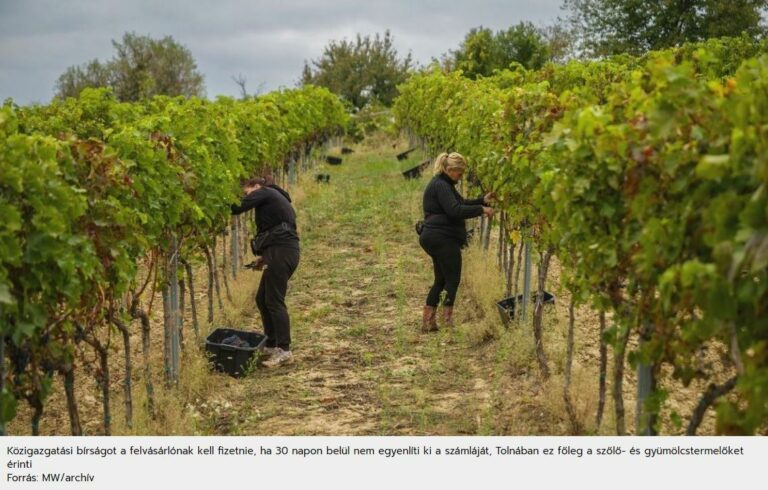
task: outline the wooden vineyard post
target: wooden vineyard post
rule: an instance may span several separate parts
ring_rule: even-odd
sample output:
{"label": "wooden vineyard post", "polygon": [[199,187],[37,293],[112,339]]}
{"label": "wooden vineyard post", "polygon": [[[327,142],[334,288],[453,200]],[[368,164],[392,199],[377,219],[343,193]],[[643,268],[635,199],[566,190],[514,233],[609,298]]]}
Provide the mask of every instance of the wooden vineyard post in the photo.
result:
{"label": "wooden vineyard post", "polygon": [[230,242],[231,254],[231,262],[232,274],[234,280],[237,276],[238,260],[238,250],[239,246],[238,233],[238,224],[237,217],[233,216],[231,219],[230,230],[231,228],[231,238]]}
{"label": "wooden vineyard post", "polygon": [[575,301],[573,293],[571,295],[568,312],[569,313],[566,354],[565,375],[565,380],[563,392],[564,401],[566,409],[571,426],[571,431],[573,435],[579,435],[582,431],[581,423],[579,422],[570,392],[572,379],[573,354],[574,348]]}
{"label": "wooden vineyard post", "polygon": [[[637,381],[636,414],[636,435],[656,435],[654,427],[655,417],[648,413],[646,409],[646,402],[655,388],[655,383],[652,366],[646,363],[640,362],[637,367]],[[648,320],[644,320],[640,343],[641,347],[650,337],[652,325]]]}
{"label": "wooden vineyard post", "polygon": [[178,268],[178,248],[175,234],[172,238],[170,256],[167,261],[167,274],[166,285],[163,292],[164,318],[165,366],[166,384],[169,386],[175,385],[178,381],[179,367],[179,353],[180,349],[179,340],[179,314],[178,309],[179,305]]}
{"label": "wooden vineyard post", "polygon": [[178,320],[179,342],[181,350],[184,351],[184,332],[183,328],[184,324],[185,304],[186,289],[185,276],[182,263],[181,277],[178,281],[179,288],[178,295]]}
{"label": "wooden vineyard post", "polygon": [[255,213],[255,210],[247,213],[242,216],[242,220],[241,224],[243,248],[243,262],[247,261],[248,256],[249,258],[250,248],[249,240],[250,236],[249,233],[248,220],[253,218],[253,213]]}
{"label": "wooden vineyard post", "polygon": [[535,305],[533,319],[533,330],[535,342],[537,358],[542,375],[545,378],[549,377],[549,370],[548,363],[543,344],[543,314],[545,285],[548,272],[549,265],[553,252],[553,248],[549,248],[540,254],[540,261],[538,269],[538,281]]}
{"label": "wooden vineyard post", "polygon": [[181,262],[184,267],[186,275],[186,281],[189,291],[191,312],[192,316],[192,323],[195,334],[195,340],[199,339],[199,324],[197,314],[197,309],[194,286],[192,266],[188,261],[182,260]]}
{"label": "wooden vineyard post", "polygon": [[530,300],[531,272],[532,265],[530,245],[529,239],[524,242],[524,259],[523,286],[521,318],[524,323],[527,319],[528,307]]}
{"label": "wooden vineyard post", "polygon": [[523,254],[525,247],[523,242],[521,240],[519,247],[517,258],[517,267],[515,271],[514,288],[514,293],[516,297],[519,292],[519,288],[520,272],[523,267]]}
{"label": "wooden vineyard post", "polygon": [[171,283],[173,322],[171,326],[172,332],[172,342],[173,382],[176,383],[178,382],[180,366],[180,333],[179,331],[181,323],[179,286],[178,277],[178,265],[179,251],[177,242],[174,236],[173,243],[174,253],[172,259],[172,266]]}
{"label": "wooden vineyard post", "polygon": [[240,215],[236,217],[237,221],[239,242],[238,245],[238,255],[239,259],[238,262],[241,266],[245,263],[246,259],[246,254],[247,250],[245,247],[247,234],[247,230],[245,218],[245,215]]}
{"label": "wooden vineyard post", "polygon": [[508,262],[505,275],[505,297],[510,297],[512,293],[512,280],[513,272],[515,265],[514,259],[515,249],[517,245],[513,243],[511,243],[507,250],[508,256]]}
{"label": "wooden vineyard post", "polygon": [[[222,310],[223,308],[223,302],[221,298],[221,291],[219,279],[219,268],[217,263],[216,254],[216,244],[217,240],[214,237],[213,245],[211,251],[212,262],[213,278],[215,289],[216,297],[218,301],[219,309]],[[225,281],[225,286],[229,286],[228,285]]]}
{"label": "wooden vineyard post", "polygon": [[[228,301],[232,301],[231,291],[229,285],[227,274],[228,274],[227,267],[227,254],[228,256],[226,234],[224,234],[222,239],[223,241],[221,252],[222,260],[221,268],[221,272],[222,282],[224,283],[226,295]],[[218,279],[218,270],[216,276]],[[214,260],[215,262],[215,253],[214,255]],[[216,263],[213,264],[218,267]],[[223,307],[221,304],[220,306],[222,309]]]}
{"label": "wooden vineyard post", "polygon": [[607,344],[604,335],[606,327],[605,312],[601,307],[599,314],[599,377],[598,400],[598,404],[596,416],[596,429],[599,431],[601,424],[605,405],[606,395],[607,371]]}
{"label": "wooden vineyard post", "polygon": [[214,283],[214,269],[212,255],[208,246],[206,244],[203,248],[206,260],[208,275],[208,291],[207,295],[208,313],[207,320],[209,324],[213,322]]}
{"label": "wooden vineyard post", "polygon": [[123,336],[125,363],[125,375],[123,384],[124,390],[125,418],[126,424],[128,428],[133,428],[133,412],[132,389],[132,365],[130,343],[130,332],[127,326],[119,318],[113,317],[112,322]]}
{"label": "wooden vineyard post", "polygon": [[502,231],[505,225],[505,217],[504,212],[501,212],[499,219],[499,235],[498,244],[497,261],[497,265],[500,270],[505,271],[504,266],[505,257],[502,255],[505,251],[505,239],[503,231]]}
{"label": "wooden vineyard post", "polygon": [[630,328],[627,326],[622,326],[614,345],[614,365],[613,394],[616,430],[617,435],[621,436],[626,434],[625,421],[625,413],[623,393],[623,387],[624,371],[626,350],[630,334]]}
{"label": "wooden vineyard post", "polygon": [[[140,320],[141,330],[142,358],[143,358],[143,373],[144,381],[147,397],[147,408],[149,415],[153,420],[155,416],[154,409],[155,404],[154,399],[154,388],[152,380],[152,374],[150,358],[150,330],[151,326],[148,314],[140,308],[138,296],[132,292],[130,311],[131,318]],[[149,269],[157,270],[157,265],[151,264]]]}

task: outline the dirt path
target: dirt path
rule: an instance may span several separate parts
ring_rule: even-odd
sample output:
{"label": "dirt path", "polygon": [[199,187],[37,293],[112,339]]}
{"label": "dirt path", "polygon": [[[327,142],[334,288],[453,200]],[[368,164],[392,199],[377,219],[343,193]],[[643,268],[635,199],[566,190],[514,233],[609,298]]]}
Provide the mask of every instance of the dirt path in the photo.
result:
{"label": "dirt path", "polygon": [[[564,367],[568,296],[559,286],[559,265],[554,261],[548,285],[558,299],[545,315],[545,344],[554,376],[544,383],[536,366],[531,333],[527,324],[502,329],[494,305],[503,289],[493,253],[484,253],[476,247],[465,251],[463,280],[456,309],[456,327],[431,334],[419,333],[420,312],[431,277],[430,262],[418,245],[413,225],[420,215],[421,194],[427,178],[405,182],[399,171],[416,164],[422,156],[414,154],[407,162],[397,163],[389,146],[353,154],[341,167],[329,167],[331,185],[306,184],[298,208],[303,243],[302,262],[289,292],[289,307],[293,313],[296,365],[275,371],[261,370],[242,382],[238,397],[228,399],[239,413],[238,422],[224,433],[328,435],[366,434],[385,435],[414,434],[445,435],[470,434],[570,434],[562,393],[562,372]],[[603,426],[596,429],[598,326],[597,313],[585,306],[577,309],[573,392],[578,417],[585,432],[611,434],[614,426],[610,382]],[[627,427],[633,430],[635,375],[628,365],[624,379]],[[696,388],[672,396],[671,405],[689,406],[696,395]],[[711,432],[712,418],[708,419],[701,433]]]}
{"label": "dirt path", "polygon": [[343,166],[330,169],[331,185],[307,185],[298,208],[303,247],[300,268],[291,283],[288,301],[293,323],[295,365],[277,370],[260,370],[242,381],[233,396],[226,397],[237,414],[235,426],[221,427],[222,432],[248,434],[348,434],[475,433],[476,427],[466,407],[483,403],[485,383],[462,362],[455,331],[429,335],[418,333],[420,309],[429,276],[424,253],[419,249],[411,225],[419,214],[421,182],[404,182],[393,156],[373,152],[347,158]]}
{"label": "dirt path", "polygon": [[[424,181],[405,181],[399,171],[414,162],[397,162],[388,144],[379,150],[360,151],[345,159],[343,166],[318,169],[332,176],[329,184],[316,184],[308,174],[301,186],[293,189],[302,243],[301,264],[290,284],[287,300],[291,317],[295,364],[275,370],[260,369],[238,380],[208,370],[202,348],[194,343],[188,330],[180,387],[166,390],[162,378],[163,343],[160,307],[153,309],[152,350],[157,417],[148,418],[140,369],[134,366],[134,427],[128,429],[123,422],[121,383],[124,371],[116,344],[111,360],[113,434],[303,434],[345,435],[350,434],[477,434],[479,412],[486,404],[489,392],[485,373],[478,373],[467,353],[469,347],[459,329],[430,334],[419,333],[420,310],[431,276],[427,256],[420,250],[412,227],[420,212],[420,195]],[[233,300],[216,312],[214,323],[203,327],[201,339],[216,326],[262,330],[253,298],[259,279],[257,272],[243,271],[229,281]],[[85,363],[76,392],[86,434],[104,433],[98,388],[88,378],[90,367]],[[68,419],[58,378],[40,425],[44,434],[68,434]],[[11,426],[12,433],[28,434],[30,412],[25,404]],[[196,277],[198,304],[202,318],[206,302],[204,267],[197,267]],[[141,359],[138,324],[133,324],[133,355],[137,366]]]}
{"label": "dirt path", "polygon": [[[422,302],[432,278],[429,259],[419,247],[412,225],[420,215],[421,193],[427,179],[405,181],[399,171],[419,162],[421,155],[415,154],[406,162],[397,162],[390,144],[374,148],[360,148],[341,165],[317,170],[331,175],[330,184],[315,183],[312,175],[305,175],[300,186],[292,188],[302,242],[302,259],[286,299],[291,313],[295,364],[274,370],[259,369],[239,380],[209,370],[201,343],[196,345],[188,329],[180,387],[164,389],[162,378],[163,343],[160,307],[153,310],[152,353],[156,393],[156,418],[148,417],[143,391],[138,323],[134,325],[134,426],[128,429],[122,421],[122,365],[117,346],[111,358],[113,434],[244,435],[353,435],[570,434],[562,393],[568,297],[559,286],[559,266],[553,262],[548,288],[556,297],[556,304],[545,312],[545,346],[553,375],[547,383],[538,374],[529,324],[502,328],[495,307],[503,287],[494,254],[472,246],[464,252],[464,266],[455,317],[456,327],[429,334],[419,332]],[[577,414],[586,433],[613,434],[612,404],[609,395],[602,427],[594,427],[597,402],[597,313],[584,306],[577,310],[573,392]],[[201,333],[218,326],[262,330],[253,298],[259,280],[258,273],[244,270],[230,284],[232,298]],[[77,397],[86,434],[102,434],[101,400],[86,363],[78,377]],[[58,378],[41,424],[43,434],[69,434],[66,407]],[[669,404],[681,413],[688,413],[701,387],[673,391]],[[630,367],[625,371],[626,422],[633,428],[635,375]],[[10,427],[12,434],[29,434],[29,410],[24,406]],[[204,267],[198,267],[196,280],[199,310],[206,304]],[[710,415],[699,433],[712,433],[713,421]]]}

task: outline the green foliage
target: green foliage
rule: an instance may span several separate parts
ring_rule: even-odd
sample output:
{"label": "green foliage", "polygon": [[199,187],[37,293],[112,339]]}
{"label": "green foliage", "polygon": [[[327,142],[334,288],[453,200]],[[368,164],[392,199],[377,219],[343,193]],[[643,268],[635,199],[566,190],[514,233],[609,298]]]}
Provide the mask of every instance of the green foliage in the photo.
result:
{"label": "green foliage", "polygon": [[550,59],[551,55],[548,42],[542,32],[529,22],[522,22],[517,25],[510,27],[506,30],[501,30],[495,33],[490,29],[481,27],[471,29],[465,37],[458,50],[452,52],[450,56],[450,64],[453,69],[461,70],[465,75],[472,79],[482,76],[486,77],[492,75],[496,71],[506,69],[515,64],[519,64],[527,69],[537,69]]}
{"label": "green foliage", "polygon": [[589,55],[600,56],[627,53],[638,55],[646,52],[680,45],[687,42],[696,42],[716,37],[744,35],[754,40],[765,35],[765,27],[761,21],[761,16],[768,4],[765,0],[677,0],[661,2],[614,0],[565,0],[563,8],[570,12],[569,21],[579,36],[582,49]]}
{"label": "green foliage", "polygon": [[111,87],[118,100],[125,101],[137,101],[157,95],[200,97],[204,95],[204,82],[190,51],[168,36],[158,40],[132,33],[125,33],[121,42],[113,41],[113,46],[116,51],[115,56],[105,63],[94,59],[82,66],[70,66],[57,80],[56,94],[58,98],[77,97],[84,88]]}
{"label": "green foliage", "polygon": [[359,35],[353,40],[331,41],[325,48],[321,57],[310,64],[305,63],[301,83],[305,85],[311,84],[327,88],[344,99],[357,109],[361,109],[371,102],[377,102],[389,107],[397,95],[397,85],[406,80],[413,65],[410,53],[402,60],[394,47],[394,41],[389,31],[385,31],[384,36],[377,34],[373,37]]}
{"label": "green foliage", "polygon": [[124,298],[139,290],[138,267],[171,253],[171,237],[182,237],[182,251],[188,258],[210,242],[230,221],[229,203],[238,201],[240,179],[267,171],[283,169],[285,162],[340,132],[348,120],[343,104],[326,89],[309,86],[240,102],[225,98],[213,102],[192,98],[157,96],[138,103],[118,102],[110,89],[84,89],[79,97],[53,101],[50,105],[16,108],[9,103],[0,110],[0,335],[4,336],[13,374],[3,370],[6,390],[0,393],[0,421],[7,422],[15,413],[16,400],[23,399],[40,408],[49,390],[52,371],[71,369],[76,344],[109,328],[111,316],[129,307]]}
{"label": "green foliage", "polygon": [[394,125],[393,119],[390,109],[378,103],[369,103],[362,109],[356,113],[350,118],[350,122],[346,130],[346,135],[354,141],[359,143],[379,131],[383,131],[391,133],[396,137],[397,130]]}
{"label": "green foliage", "polygon": [[[639,336],[646,321],[653,323],[648,338],[629,357],[655,366],[670,365],[674,376],[686,385],[695,379],[710,380],[719,373],[716,367],[701,361],[701,352],[717,343],[730,351],[724,363],[739,376],[734,396],[718,404],[718,431],[729,433],[753,433],[768,421],[768,248],[766,130],[768,56],[748,58],[760,49],[736,39],[712,41],[649,54],[641,59],[623,58],[545,66],[541,71],[505,73],[475,82],[456,76],[434,72],[415,77],[402,87],[394,108],[399,124],[421,137],[434,152],[451,148],[466,155],[484,188],[496,190],[512,224],[509,233],[528,228],[538,249],[555,248],[562,263],[565,283],[579,297],[587,297],[600,308],[611,308],[620,328]],[[647,405],[654,410],[662,410],[661,402]]]}

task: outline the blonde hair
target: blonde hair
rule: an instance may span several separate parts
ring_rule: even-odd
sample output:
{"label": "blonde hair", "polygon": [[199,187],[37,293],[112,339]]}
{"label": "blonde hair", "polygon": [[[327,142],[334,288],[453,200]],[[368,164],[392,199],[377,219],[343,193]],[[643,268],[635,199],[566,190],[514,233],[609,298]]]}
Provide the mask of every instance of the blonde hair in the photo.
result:
{"label": "blonde hair", "polygon": [[448,170],[458,169],[465,170],[467,167],[467,163],[464,157],[460,154],[456,152],[448,153],[444,152],[436,157],[433,168],[433,173],[435,176],[445,172]]}

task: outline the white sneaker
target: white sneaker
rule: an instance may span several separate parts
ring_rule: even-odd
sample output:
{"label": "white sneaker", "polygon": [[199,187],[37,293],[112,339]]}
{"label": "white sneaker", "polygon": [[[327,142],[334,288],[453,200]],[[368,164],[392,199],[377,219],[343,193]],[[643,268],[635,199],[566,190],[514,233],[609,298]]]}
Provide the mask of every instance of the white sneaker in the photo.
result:
{"label": "white sneaker", "polygon": [[277,351],[278,347],[271,347],[265,346],[260,349],[260,351],[261,355],[267,357],[271,356]]}
{"label": "white sneaker", "polygon": [[291,351],[282,349],[278,347],[276,347],[272,355],[267,359],[262,362],[262,365],[267,368],[271,368],[281,366],[279,365],[289,364],[293,362],[293,357]]}

